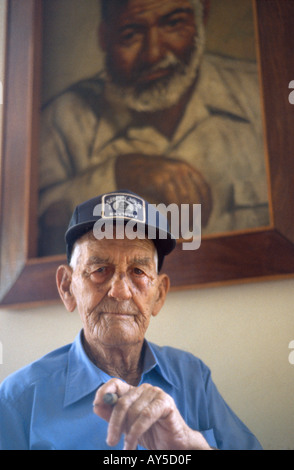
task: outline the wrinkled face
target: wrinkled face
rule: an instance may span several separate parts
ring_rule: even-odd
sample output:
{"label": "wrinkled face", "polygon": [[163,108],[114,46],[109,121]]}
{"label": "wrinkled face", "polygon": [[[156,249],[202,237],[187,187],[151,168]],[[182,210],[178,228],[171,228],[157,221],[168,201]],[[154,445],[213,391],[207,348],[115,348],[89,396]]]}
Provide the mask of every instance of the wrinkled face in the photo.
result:
{"label": "wrinkled face", "polygon": [[157,274],[156,259],[156,251],[152,241],[136,239],[111,240],[107,239],[97,240],[92,236],[86,235],[78,241],[73,253],[73,262],[71,284],[70,290],[83,322],[85,336],[89,343],[97,341],[106,346],[120,346],[136,344],[143,341],[151,316],[158,313],[163,303],[167,289],[166,276]]}
{"label": "wrinkled face", "polygon": [[175,90],[179,89],[178,94],[183,92],[195,77],[197,67],[202,53],[201,47],[197,43],[199,25],[196,27],[195,12],[189,0],[130,0],[120,9],[115,2],[111,8],[111,12],[108,23],[103,26],[101,35],[103,48],[106,52],[106,63],[108,71],[113,83],[123,88],[125,92],[132,95],[134,104],[137,98],[141,100],[141,106],[155,94],[151,107],[158,105],[158,100],[162,95],[163,89],[167,90],[169,95],[175,94]]}

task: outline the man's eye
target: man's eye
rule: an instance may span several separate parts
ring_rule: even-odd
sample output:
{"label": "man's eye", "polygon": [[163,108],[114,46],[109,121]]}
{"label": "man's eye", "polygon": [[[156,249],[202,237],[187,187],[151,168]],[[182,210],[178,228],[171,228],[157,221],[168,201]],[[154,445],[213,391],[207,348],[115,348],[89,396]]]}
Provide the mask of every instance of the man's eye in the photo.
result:
{"label": "man's eye", "polygon": [[139,275],[144,275],[144,272],[139,268],[134,268],[134,274],[141,276]]}
{"label": "man's eye", "polygon": [[107,273],[107,267],[100,267],[91,272],[91,276],[94,277],[105,276]]}
{"label": "man's eye", "polygon": [[101,283],[105,282],[108,278],[110,274],[110,270],[109,267],[106,267],[102,266],[92,270],[89,274],[89,278],[90,278],[92,282],[97,283]]}
{"label": "man's eye", "polygon": [[129,28],[131,29],[127,29],[121,33],[120,38],[121,43],[124,44],[130,44],[133,42],[138,40],[140,36],[140,35],[139,31],[135,28]]}
{"label": "man's eye", "polygon": [[94,272],[102,273],[105,272],[106,268],[105,267],[101,267],[99,268]]}
{"label": "man's eye", "polygon": [[170,20],[168,24],[168,26],[172,27],[176,26],[180,23],[182,23],[182,19],[172,19],[174,20]]}
{"label": "man's eye", "polygon": [[125,32],[121,37],[123,41],[128,41],[132,40],[135,35],[135,32],[133,31],[128,31],[130,32]]}
{"label": "man's eye", "polygon": [[174,17],[169,19],[165,24],[165,27],[168,29],[175,29],[179,28],[184,27],[187,22],[187,21],[186,17],[182,16],[177,16],[179,17]]}

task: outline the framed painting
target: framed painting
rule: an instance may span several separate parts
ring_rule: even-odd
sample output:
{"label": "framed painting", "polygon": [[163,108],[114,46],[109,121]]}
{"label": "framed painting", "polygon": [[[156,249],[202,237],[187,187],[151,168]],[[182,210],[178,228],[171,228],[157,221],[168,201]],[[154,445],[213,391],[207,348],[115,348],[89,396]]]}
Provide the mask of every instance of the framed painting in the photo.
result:
{"label": "framed painting", "polygon": [[[261,218],[253,225],[240,224],[203,233],[200,249],[194,251],[182,249],[182,242],[178,243],[175,251],[166,259],[164,267],[171,279],[172,289],[197,288],[223,284],[289,277],[294,276],[294,230],[292,220],[294,197],[293,179],[294,163],[292,159],[294,110],[289,101],[289,84],[294,78],[294,65],[292,59],[294,36],[292,29],[294,18],[294,3],[290,0],[255,0],[253,4],[255,20],[256,43],[260,82],[261,105],[263,116],[263,149],[265,153],[267,193],[267,219]],[[6,59],[6,74],[4,86],[4,119],[1,170],[0,229],[1,239],[0,304],[2,308],[15,308],[32,305],[54,303],[59,300],[55,282],[55,273],[57,266],[65,261],[65,254],[41,253],[38,238],[40,230],[38,217],[40,201],[40,161],[39,156],[40,134],[40,117],[42,66],[42,2],[38,0],[27,0],[23,2],[11,0],[8,7]],[[211,105],[218,120],[220,112]],[[242,200],[242,191],[236,190]],[[128,178],[130,171],[121,178]],[[257,206],[262,206],[261,202],[257,200]],[[131,182],[126,179],[120,184]]]}

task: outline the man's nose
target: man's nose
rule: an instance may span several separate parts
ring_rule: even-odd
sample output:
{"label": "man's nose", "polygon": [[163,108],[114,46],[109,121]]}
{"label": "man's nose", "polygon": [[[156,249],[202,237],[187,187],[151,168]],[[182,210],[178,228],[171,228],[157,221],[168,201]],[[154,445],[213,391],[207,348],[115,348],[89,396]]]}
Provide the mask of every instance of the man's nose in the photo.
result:
{"label": "man's nose", "polygon": [[119,301],[127,300],[130,299],[132,295],[131,292],[128,277],[124,274],[115,274],[111,280],[110,287],[108,292],[108,296],[115,299]]}
{"label": "man's nose", "polygon": [[150,65],[154,65],[164,57],[165,53],[165,48],[161,36],[159,28],[153,27],[148,30],[145,37],[144,46],[142,53],[142,59],[146,64]]}

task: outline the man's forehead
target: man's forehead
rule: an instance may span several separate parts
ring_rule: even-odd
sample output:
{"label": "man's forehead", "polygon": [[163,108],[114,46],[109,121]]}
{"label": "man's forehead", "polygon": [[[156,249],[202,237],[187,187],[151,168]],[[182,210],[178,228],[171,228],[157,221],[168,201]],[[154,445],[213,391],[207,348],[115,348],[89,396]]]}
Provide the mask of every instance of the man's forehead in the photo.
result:
{"label": "man's forehead", "polygon": [[160,2],[157,0],[128,0],[125,4],[127,7],[132,8],[140,7],[142,6],[146,8],[152,8],[160,6],[178,6],[185,5],[185,6],[189,5],[191,6],[195,0],[160,0]]}
{"label": "man's forehead", "polygon": [[116,0],[108,0],[109,4],[108,8],[112,15],[117,15],[117,13],[139,14],[143,14],[148,11],[161,10],[162,12],[171,10],[179,8],[189,8],[193,7],[193,3],[200,0],[160,0],[160,2],[157,0],[129,0],[121,2]]}
{"label": "man's forehead", "polygon": [[105,238],[98,240],[94,237],[93,233],[89,232],[78,240],[77,245],[80,249],[79,252],[85,259],[93,256],[106,257],[118,255],[126,254],[130,257],[131,256],[136,257],[141,256],[146,258],[146,253],[152,258],[156,251],[154,243],[147,238],[141,239],[136,238],[132,240],[127,238],[119,239],[114,238],[110,239]]}

